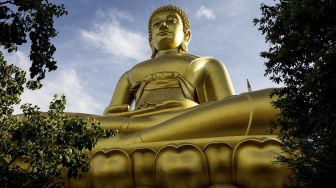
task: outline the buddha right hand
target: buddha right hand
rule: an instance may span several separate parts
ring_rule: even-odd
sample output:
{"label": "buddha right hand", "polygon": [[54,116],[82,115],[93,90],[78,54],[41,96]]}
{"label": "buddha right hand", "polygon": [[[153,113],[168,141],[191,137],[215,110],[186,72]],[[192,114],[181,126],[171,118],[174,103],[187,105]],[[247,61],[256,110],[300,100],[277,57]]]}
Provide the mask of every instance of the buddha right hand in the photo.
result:
{"label": "buddha right hand", "polygon": [[127,104],[123,104],[119,105],[111,105],[109,106],[105,109],[103,114],[106,115],[113,115],[115,113],[126,112],[130,111],[130,106]]}

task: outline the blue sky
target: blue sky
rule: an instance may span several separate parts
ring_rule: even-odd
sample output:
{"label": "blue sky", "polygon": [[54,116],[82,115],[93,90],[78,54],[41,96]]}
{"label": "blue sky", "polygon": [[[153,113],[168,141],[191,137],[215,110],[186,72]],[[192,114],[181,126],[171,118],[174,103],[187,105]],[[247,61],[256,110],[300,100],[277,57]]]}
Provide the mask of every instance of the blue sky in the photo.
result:
{"label": "blue sky", "polygon": [[[271,4],[273,0],[177,0],[173,1],[153,0],[60,0],[50,2],[64,3],[69,14],[56,20],[55,25],[59,33],[53,41],[57,49],[55,58],[58,62],[58,70],[49,73],[44,81],[44,87],[38,91],[27,91],[22,97],[23,102],[28,102],[39,105],[43,111],[47,110],[48,105],[55,93],[64,93],[67,97],[67,111],[87,113],[100,114],[108,104],[118,80],[122,74],[136,64],[149,58],[151,54],[148,43],[147,30],[148,17],[153,10],[162,5],[173,4],[183,8],[190,17],[192,38],[189,47],[189,53],[204,56],[211,56],[223,61],[229,72],[237,94],[247,91],[246,78],[250,81],[253,90],[277,86],[264,76],[265,68],[263,64],[265,60],[259,57],[259,53],[269,47],[264,42],[264,38],[253,24],[252,19],[260,16],[260,2]],[[27,47],[21,47],[16,53],[5,56],[8,61],[28,70],[28,54]]]}

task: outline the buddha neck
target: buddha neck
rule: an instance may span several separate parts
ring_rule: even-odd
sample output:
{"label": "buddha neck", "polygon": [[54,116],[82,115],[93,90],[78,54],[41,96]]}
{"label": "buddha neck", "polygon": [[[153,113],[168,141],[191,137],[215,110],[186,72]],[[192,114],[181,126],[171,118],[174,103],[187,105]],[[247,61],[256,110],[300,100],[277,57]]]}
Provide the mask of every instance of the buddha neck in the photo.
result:
{"label": "buddha neck", "polygon": [[157,53],[157,57],[159,57],[171,55],[178,55],[179,53],[177,48],[174,49],[162,50],[158,52]]}

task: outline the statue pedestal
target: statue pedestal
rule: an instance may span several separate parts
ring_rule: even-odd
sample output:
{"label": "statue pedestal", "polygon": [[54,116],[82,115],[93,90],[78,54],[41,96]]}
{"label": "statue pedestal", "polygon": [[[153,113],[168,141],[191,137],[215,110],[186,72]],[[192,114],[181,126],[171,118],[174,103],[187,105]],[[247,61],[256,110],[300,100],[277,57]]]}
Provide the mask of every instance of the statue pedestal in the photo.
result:
{"label": "statue pedestal", "polygon": [[245,187],[243,188],[256,187],[265,187],[280,188],[286,180],[289,170],[285,165],[275,162],[278,154],[283,154],[281,148],[281,144],[274,135],[257,135],[253,136],[237,136],[180,140],[136,144],[121,148],[113,148],[106,150],[101,150],[92,154],[90,161],[90,171],[79,180],[69,180],[69,187],[88,187],[92,188],[97,187],[101,188],[110,187],[120,188],[133,187],[139,188],[150,187],[188,187],[195,188],[199,187],[224,188]]}

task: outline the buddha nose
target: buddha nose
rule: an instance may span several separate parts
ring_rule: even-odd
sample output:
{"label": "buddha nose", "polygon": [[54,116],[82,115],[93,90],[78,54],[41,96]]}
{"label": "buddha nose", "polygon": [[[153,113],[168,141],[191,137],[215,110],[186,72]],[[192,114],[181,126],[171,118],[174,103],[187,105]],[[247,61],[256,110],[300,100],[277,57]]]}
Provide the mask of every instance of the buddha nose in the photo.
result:
{"label": "buddha nose", "polygon": [[165,28],[167,28],[167,24],[164,20],[162,23],[161,21],[160,28],[160,29]]}

